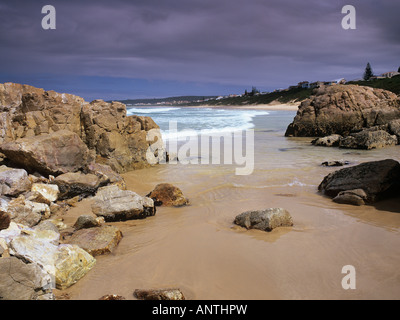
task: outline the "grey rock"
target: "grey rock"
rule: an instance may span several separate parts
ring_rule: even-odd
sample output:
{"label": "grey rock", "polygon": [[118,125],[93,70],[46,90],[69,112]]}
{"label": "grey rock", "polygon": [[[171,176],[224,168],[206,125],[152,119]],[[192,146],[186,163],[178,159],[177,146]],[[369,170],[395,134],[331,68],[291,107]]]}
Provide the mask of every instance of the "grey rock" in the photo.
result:
{"label": "grey rock", "polygon": [[9,168],[5,166],[0,166],[0,195],[13,196],[17,196],[24,192],[29,191],[31,187],[31,182],[28,177],[28,173],[22,169],[15,169]]}
{"label": "grey rock", "polygon": [[60,191],[60,196],[58,197],[62,200],[72,198],[76,196],[86,197],[94,195],[99,187],[101,183],[101,181],[99,177],[93,174],[84,174],[81,172],[77,172],[73,173],[66,173],[58,176],[54,181],[54,182],[58,187]]}

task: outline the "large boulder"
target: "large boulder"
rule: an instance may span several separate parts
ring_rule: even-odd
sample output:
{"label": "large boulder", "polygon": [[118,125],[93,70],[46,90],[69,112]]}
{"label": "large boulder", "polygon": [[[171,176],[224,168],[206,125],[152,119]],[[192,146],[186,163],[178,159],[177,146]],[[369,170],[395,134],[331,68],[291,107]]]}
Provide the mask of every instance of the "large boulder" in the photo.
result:
{"label": "large boulder", "polygon": [[146,196],[153,199],[156,206],[170,206],[179,207],[184,206],[189,204],[189,200],[184,196],[180,188],[170,184],[166,183],[162,183],[157,185],[152,192],[151,192]]}
{"label": "large boulder", "polygon": [[96,215],[104,218],[106,222],[121,221],[136,219],[143,219],[150,216],[154,216],[156,212],[153,200],[149,198],[140,196],[132,191],[119,189],[117,185],[110,185],[112,186],[103,187],[99,189],[94,198],[94,202],[92,205],[92,212]]}
{"label": "large boulder", "polygon": [[119,173],[148,166],[148,152],[152,153],[152,159],[164,160],[165,152],[162,144],[158,151],[149,148],[158,140],[162,142],[159,128],[150,117],[127,116],[126,106],[118,102],[107,103],[99,99],[89,103],[80,97],[36,88],[30,86],[11,83],[0,84],[0,144],[11,142],[23,138],[31,138],[64,130],[76,133],[89,149],[91,156],[96,157],[96,163],[110,165],[113,170]]}
{"label": "large boulder", "polygon": [[0,195],[13,196],[17,196],[20,194],[29,190],[32,184],[30,180],[26,171],[22,169],[15,169],[9,168],[5,166],[0,166]]}
{"label": "large boulder", "polygon": [[344,136],[348,135],[352,132],[375,126],[387,124],[392,120],[400,118],[400,98],[395,94],[386,90],[354,85],[337,85],[333,86],[324,86],[316,90],[313,96],[302,103],[293,122],[288,126],[285,136],[322,137],[337,134]]}
{"label": "large boulder", "polygon": [[23,224],[29,227],[32,227],[36,225],[44,218],[49,218],[51,213],[50,207],[44,203],[39,203],[28,200],[22,195],[17,198],[12,200],[8,203],[7,212],[10,216],[13,222]]}
{"label": "large boulder", "polygon": [[34,172],[36,171],[45,175],[57,175],[65,173],[78,171],[87,165],[91,159],[88,148],[82,141],[77,134],[70,131],[63,130],[50,134],[44,134],[34,137],[20,139],[0,145],[0,151],[8,157],[13,163],[30,171]]}
{"label": "large boulder", "polygon": [[15,257],[0,258],[0,300],[54,300],[54,296],[51,289],[51,278],[39,265],[32,263],[27,264]]}
{"label": "large boulder", "polygon": [[361,199],[367,203],[373,203],[388,196],[399,194],[400,188],[400,163],[394,160],[388,159],[387,160],[368,162],[355,166],[342,169],[332,173],[325,177],[318,188],[320,192],[333,198],[338,196],[342,192],[351,190],[354,195],[354,190],[360,189],[364,191],[366,195],[365,199]]}
{"label": "large boulder", "polygon": [[291,216],[288,211],[282,208],[271,208],[263,210],[247,211],[235,217],[234,223],[238,225],[247,229],[258,229],[264,231],[271,231],[278,227],[289,227],[293,226],[293,221]]}

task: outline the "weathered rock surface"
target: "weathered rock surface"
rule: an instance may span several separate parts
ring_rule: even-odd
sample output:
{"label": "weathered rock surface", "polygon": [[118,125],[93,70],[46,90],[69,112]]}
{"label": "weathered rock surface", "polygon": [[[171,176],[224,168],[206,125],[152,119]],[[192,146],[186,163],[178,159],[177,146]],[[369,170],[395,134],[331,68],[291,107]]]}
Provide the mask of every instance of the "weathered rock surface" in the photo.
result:
{"label": "weathered rock surface", "polygon": [[359,149],[372,150],[370,149],[382,148],[396,145],[398,141],[397,140],[397,136],[391,135],[387,132],[383,130],[366,129],[358,133],[353,133],[346,137],[340,140],[339,146],[340,148]]}
{"label": "weathered rock surface", "polygon": [[291,216],[287,210],[280,208],[270,208],[265,210],[249,211],[243,213],[239,215],[235,218],[234,223],[238,225],[247,229],[257,229],[265,231],[271,231],[278,227],[288,227],[293,226],[293,221]]}
{"label": "weathered rock surface", "polygon": [[324,178],[318,188],[321,192],[331,197],[336,197],[340,192],[361,189],[364,191],[367,197],[362,199],[366,203],[373,203],[381,199],[396,193],[400,194],[400,163],[394,160],[389,159],[380,161],[370,162],[363,163],[359,165],[339,170],[330,174]]}
{"label": "weathered rock surface", "polygon": [[132,191],[119,189],[117,185],[110,185],[112,186],[103,187],[99,189],[94,198],[94,202],[92,205],[92,211],[95,215],[103,217],[106,222],[130,220],[131,219],[141,219],[155,215],[156,211],[153,200],[149,198],[139,196],[139,195]]}
{"label": "weathered rock surface", "polygon": [[177,187],[167,183],[163,183],[157,185],[152,192],[151,192],[146,196],[153,199],[156,206],[170,206],[179,207],[184,206],[189,204],[189,199],[185,198],[181,190]]}
{"label": "weathered rock surface", "polygon": [[158,289],[152,290],[154,289],[146,290],[138,289],[134,291],[134,295],[137,299],[142,300],[185,300],[185,298],[183,294],[180,289],[174,288],[170,289]]}
{"label": "weathered rock surface", "polygon": [[98,220],[99,218],[96,219],[96,218],[90,215],[80,215],[74,225],[75,230],[86,229],[95,227],[99,227],[101,225],[99,221]]}
{"label": "weathered rock surface", "polygon": [[333,200],[334,202],[342,204],[349,204],[353,205],[360,206],[364,205],[368,198],[368,197],[364,190],[362,189],[356,189],[354,190],[348,190],[340,192],[339,193]]}
{"label": "weathered rock surface", "polygon": [[74,172],[79,170],[86,166],[91,161],[89,150],[76,133],[69,131],[63,130],[50,134],[44,134],[33,137],[20,139],[0,145],[0,151],[8,157],[13,163],[30,171],[34,172],[36,171],[45,175],[57,175],[69,172]]}
{"label": "weathered rock surface", "polygon": [[343,137],[342,136],[337,134],[334,134],[329,136],[321,138],[318,138],[312,141],[312,144],[316,146],[334,147],[339,146],[340,141]]}
{"label": "weathered rock surface", "polygon": [[11,219],[10,215],[6,212],[5,212],[0,209],[0,231],[9,227],[11,220]]}
{"label": "weathered rock surface", "polygon": [[336,85],[332,86],[322,87],[316,91],[312,97],[301,104],[293,123],[289,125],[286,132],[286,136],[322,137],[334,134],[346,136],[353,132],[379,125],[383,125],[400,118],[400,101],[397,95],[389,91],[367,87],[354,85]]}
{"label": "weathered rock surface", "polygon": [[68,241],[69,244],[73,244],[79,246],[93,256],[103,255],[104,254],[111,253],[116,247],[122,239],[122,234],[120,230],[116,227],[112,226],[102,226],[96,228],[82,229],[75,232]]}
{"label": "weathered rock surface", "polygon": [[51,213],[49,206],[47,204],[34,202],[24,199],[26,198],[22,195],[17,198],[10,201],[8,204],[7,212],[10,216],[12,221],[18,223],[23,224],[29,227],[32,227],[36,225],[44,218],[49,218]]}
{"label": "weathered rock surface", "polygon": [[0,195],[13,196],[17,196],[20,194],[29,190],[31,186],[31,182],[26,171],[22,169],[15,169],[9,168],[5,166],[0,166]]}
{"label": "weathered rock surface", "polygon": [[0,300],[54,300],[54,296],[51,289],[51,279],[49,275],[43,271],[44,270],[34,263],[26,264],[20,259],[14,257],[0,258]]}
{"label": "weathered rock surface", "polygon": [[400,119],[396,119],[398,120],[393,120],[389,122],[388,128],[389,133],[393,135],[396,135],[398,139],[398,144],[400,144]]}
{"label": "weathered rock surface", "polygon": [[[90,150],[90,155],[96,158],[96,163],[109,165],[118,173],[149,166],[146,155],[150,146],[154,144],[155,139],[148,139],[148,133],[153,130],[160,130],[151,118],[143,117],[127,116],[126,105],[117,102],[109,103],[100,100],[96,100],[90,103],[79,97],[67,94],[62,94],[52,91],[47,91],[29,86],[11,83],[0,84],[0,144],[11,142],[21,139],[25,139],[48,134],[52,135],[64,130],[75,133]],[[155,150],[154,154],[158,153],[156,157],[162,159],[165,152],[161,150]],[[45,174],[56,174],[46,167]],[[73,172],[79,169],[63,171],[59,173]],[[13,154],[5,154],[10,160]],[[33,167],[37,167],[36,160]]]}
{"label": "weathered rock surface", "polygon": [[60,195],[59,197],[61,200],[74,197],[79,196],[85,197],[94,195],[101,184],[101,181],[99,177],[93,174],[84,174],[81,172],[70,172],[58,176],[54,181],[54,182],[58,187],[60,191]]}
{"label": "weathered rock surface", "polygon": [[109,166],[96,163],[92,163],[87,166],[87,167],[85,171],[86,173],[93,174],[99,177],[102,185],[114,184],[118,186],[121,190],[126,190],[126,184],[124,180],[121,175],[117,173]]}
{"label": "weathered rock surface", "polygon": [[57,201],[60,193],[58,186],[54,184],[53,184],[34,183],[36,184],[33,184],[31,190],[33,194],[31,200],[35,202],[44,203],[48,205],[49,205],[53,202]]}

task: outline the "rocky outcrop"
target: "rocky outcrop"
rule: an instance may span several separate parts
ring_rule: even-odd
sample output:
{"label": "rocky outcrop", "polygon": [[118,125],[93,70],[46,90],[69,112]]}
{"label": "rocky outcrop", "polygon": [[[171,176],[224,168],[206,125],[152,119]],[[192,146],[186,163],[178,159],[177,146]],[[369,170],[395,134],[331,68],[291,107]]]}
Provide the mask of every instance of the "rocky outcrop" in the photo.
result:
{"label": "rocky outcrop", "polygon": [[0,145],[0,150],[12,163],[29,171],[34,172],[38,172],[44,175],[57,175],[69,172],[74,172],[82,169],[92,161],[91,157],[88,149],[77,134],[70,131],[62,130],[55,133],[41,135],[27,138],[23,138]]}
{"label": "rocky outcrop", "polygon": [[247,229],[258,229],[264,231],[271,231],[278,227],[289,227],[293,226],[293,221],[291,216],[287,210],[280,208],[270,208],[265,210],[249,211],[243,213],[239,215],[235,218],[234,223],[238,225]]}
{"label": "rocky outcrop", "polygon": [[147,195],[147,197],[152,198],[156,206],[170,206],[179,207],[184,206],[189,204],[189,200],[184,196],[181,190],[177,187],[167,183],[163,183],[157,185],[154,190]]}
{"label": "rocky outcrop", "polygon": [[355,149],[363,149],[367,150],[376,149],[392,146],[396,145],[398,141],[396,135],[390,135],[387,131],[381,130],[377,130],[372,128],[363,130],[357,133],[353,133],[346,137],[340,139],[339,146],[340,148]]}
{"label": "rocky outcrop", "polygon": [[[149,166],[146,155],[149,148],[156,140],[148,137],[149,130],[159,129],[152,119],[147,117],[127,117],[126,106],[119,102],[108,103],[101,100],[96,100],[90,103],[79,97],[67,94],[62,94],[52,91],[47,91],[29,86],[10,83],[0,84],[0,145],[14,142],[11,146],[4,147],[6,157],[20,164],[28,163],[33,170],[39,169],[45,174],[57,174],[76,171],[81,168],[74,168],[63,170],[49,166],[38,165],[38,155],[49,148],[54,149],[51,145],[53,139],[63,131],[74,133],[87,146],[91,157],[95,159],[97,163],[109,165],[113,170],[120,173],[139,168]],[[25,138],[31,143],[43,134],[53,138],[44,143],[48,147],[35,153],[34,149],[28,149],[23,154],[15,152],[19,144],[15,142]],[[154,150],[157,159],[163,159],[165,155],[164,150]],[[70,142],[64,140],[66,149],[76,146],[76,138]],[[81,160],[81,165],[89,164],[90,160],[85,163],[86,154]],[[50,160],[48,153],[46,164],[56,162]],[[57,159],[67,161],[64,156]],[[161,135],[157,134],[158,139],[161,139]]]}
{"label": "rocky outcrop", "polygon": [[341,140],[343,137],[340,135],[339,135],[336,134],[321,138],[318,138],[312,141],[312,144],[316,146],[333,147],[339,146],[339,144]]}
{"label": "rocky outcrop", "polygon": [[[354,200],[354,195],[361,199],[365,203],[370,204],[386,197],[400,195],[400,163],[394,160],[388,159],[388,160],[369,162],[363,163],[359,165],[339,170],[326,176],[318,187],[319,191],[326,195],[336,199],[336,201],[343,203],[345,197],[348,198],[352,194]],[[360,188],[365,194],[360,194]],[[358,192],[353,191],[358,189]],[[362,204],[360,200],[358,203]]]}
{"label": "rocky outcrop", "polygon": [[400,119],[400,100],[396,94],[385,90],[355,85],[336,85],[334,86],[324,86],[316,90],[311,98],[303,102],[300,106],[294,121],[288,127],[285,136],[304,137],[323,137],[335,134],[346,136],[353,132],[361,131],[362,129],[387,124],[393,120]]}
{"label": "rocky outcrop", "polygon": [[110,185],[112,186],[103,187],[99,189],[94,198],[94,202],[92,205],[92,212],[96,215],[104,218],[106,222],[121,221],[136,219],[143,219],[150,216],[154,216],[156,212],[153,200],[149,198],[140,196],[132,191],[119,189],[117,185]]}
{"label": "rocky outcrop", "polygon": [[185,300],[185,298],[183,294],[180,289],[176,288],[171,288],[173,289],[152,289],[146,290],[138,289],[134,291],[134,295],[137,299],[142,300]]}

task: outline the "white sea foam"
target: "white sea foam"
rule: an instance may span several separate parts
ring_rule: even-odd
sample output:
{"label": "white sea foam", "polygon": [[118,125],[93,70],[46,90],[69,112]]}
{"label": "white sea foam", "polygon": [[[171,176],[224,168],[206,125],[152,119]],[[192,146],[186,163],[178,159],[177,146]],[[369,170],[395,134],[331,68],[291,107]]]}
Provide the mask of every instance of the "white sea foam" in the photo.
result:
{"label": "white sea foam", "polygon": [[168,107],[152,108],[148,107],[138,108],[132,107],[134,108],[128,108],[127,110],[127,114],[130,115],[143,114],[162,113],[179,110],[182,108],[172,107]]}

